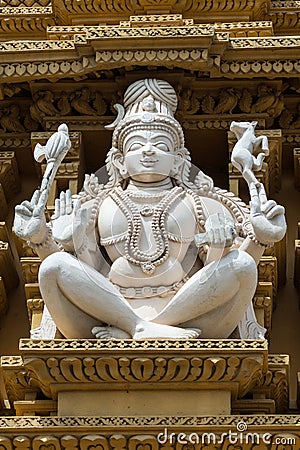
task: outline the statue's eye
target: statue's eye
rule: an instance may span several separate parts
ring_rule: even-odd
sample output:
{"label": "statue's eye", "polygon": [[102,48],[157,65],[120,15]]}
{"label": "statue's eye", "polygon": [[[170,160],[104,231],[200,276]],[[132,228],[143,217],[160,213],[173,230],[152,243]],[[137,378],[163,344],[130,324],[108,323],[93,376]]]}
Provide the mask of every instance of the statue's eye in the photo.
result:
{"label": "statue's eye", "polygon": [[167,152],[171,150],[169,148],[168,145],[163,142],[157,142],[159,143],[155,144],[156,148],[157,148],[162,151]]}
{"label": "statue's eye", "polygon": [[128,151],[136,151],[140,149],[142,148],[140,147],[144,146],[140,143],[136,143],[136,142],[131,145],[130,146],[128,149]]}

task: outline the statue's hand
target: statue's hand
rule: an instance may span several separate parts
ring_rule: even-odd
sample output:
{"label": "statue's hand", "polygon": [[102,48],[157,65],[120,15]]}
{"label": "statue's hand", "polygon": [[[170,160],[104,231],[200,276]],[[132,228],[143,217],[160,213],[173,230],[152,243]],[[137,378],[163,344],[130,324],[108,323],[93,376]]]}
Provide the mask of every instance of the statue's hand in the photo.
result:
{"label": "statue's hand", "polygon": [[55,211],[52,217],[52,233],[55,240],[68,250],[75,250],[80,248],[83,243],[89,219],[86,209],[81,208],[81,204],[79,199],[73,206],[72,201],[72,195],[70,189],[65,192],[61,192],[60,198],[55,200]]}
{"label": "statue's hand", "polygon": [[210,216],[207,220],[205,224],[206,232],[206,242],[212,246],[212,247],[219,248],[231,247],[236,236],[237,235],[234,222],[231,218],[220,213],[215,213]]}
{"label": "statue's hand", "polygon": [[47,197],[47,192],[38,190],[36,190],[33,195],[30,201],[25,200],[19,205],[15,206],[14,231],[17,236],[25,240],[28,240],[33,243],[38,244],[42,243],[45,240],[47,231],[44,210]]}
{"label": "statue's hand", "polygon": [[285,210],[283,206],[279,205],[273,200],[268,200],[265,191],[263,184],[257,187],[254,182],[250,184],[250,195],[251,199],[250,206],[250,218],[256,238],[260,243],[267,245],[281,240],[284,236],[286,231]]}

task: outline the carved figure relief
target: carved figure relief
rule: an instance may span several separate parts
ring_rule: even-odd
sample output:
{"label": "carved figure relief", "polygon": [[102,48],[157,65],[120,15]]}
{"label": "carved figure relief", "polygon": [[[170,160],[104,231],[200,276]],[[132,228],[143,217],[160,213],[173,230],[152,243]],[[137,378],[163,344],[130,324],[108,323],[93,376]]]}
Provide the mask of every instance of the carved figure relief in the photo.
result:
{"label": "carved figure relief", "polygon": [[[251,300],[256,289],[257,275],[257,264],[266,246],[281,239],[285,233],[284,208],[267,198],[262,184],[250,179],[251,215],[242,202],[231,194],[214,187],[212,180],[199,170],[194,180],[190,179],[191,160],[189,152],[185,147],[183,129],[174,116],[177,106],[177,96],[171,85],[164,80],[146,79],[131,84],[124,93],[124,105],[119,105],[112,138],[112,145],[107,155],[106,164],[109,180],[104,186],[95,175],[87,176],[81,193],[72,197],[70,191],[62,192],[55,203],[55,211],[50,223],[46,223],[44,212],[48,192],[58,164],[69,145],[66,125],[62,125],[46,146],[49,156],[44,182],[41,189],[36,191],[30,201],[25,201],[16,207],[15,231],[18,236],[28,241],[43,261],[39,273],[40,288],[46,307],[63,336],[67,338],[87,338],[95,335],[99,339],[122,338],[144,339],[154,338],[226,338],[242,323],[245,316],[255,327],[240,326],[240,330],[251,329],[262,337],[263,331],[255,321]],[[77,98],[87,112],[90,106],[88,92],[82,92]],[[202,260],[198,260],[194,239],[195,234],[201,249]],[[47,94],[47,110],[54,106],[51,96]],[[246,157],[241,156],[240,166],[246,166]],[[104,259],[101,248],[105,249],[109,261]],[[100,96],[92,107],[101,106]],[[257,142],[250,139],[250,145]],[[233,97],[235,93],[226,91]]]}
{"label": "carved figure relief", "polygon": [[198,94],[190,89],[183,90],[180,97],[179,110],[189,114],[223,114],[244,113],[256,115],[264,113],[269,116],[267,120],[268,126],[272,126],[276,117],[279,117],[284,108],[284,102],[283,91],[286,87],[285,85],[282,90],[277,90],[272,87],[265,84],[262,84],[257,87],[257,91],[254,95],[247,88],[239,89],[233,87],[225,88],[220,90],[217,97],[211,93],[204,95]]}

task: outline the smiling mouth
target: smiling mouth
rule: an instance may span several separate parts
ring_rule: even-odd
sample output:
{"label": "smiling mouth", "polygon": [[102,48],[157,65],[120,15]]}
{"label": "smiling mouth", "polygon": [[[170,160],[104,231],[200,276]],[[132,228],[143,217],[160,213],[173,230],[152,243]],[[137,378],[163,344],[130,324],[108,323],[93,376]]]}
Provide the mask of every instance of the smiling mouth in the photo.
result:
{"label": "smiling mouth", "polygon": [[159,159],[141,159],[140,162],[143,166],[147,167],[151,167],[152,166],[159,161],[157,160]]}

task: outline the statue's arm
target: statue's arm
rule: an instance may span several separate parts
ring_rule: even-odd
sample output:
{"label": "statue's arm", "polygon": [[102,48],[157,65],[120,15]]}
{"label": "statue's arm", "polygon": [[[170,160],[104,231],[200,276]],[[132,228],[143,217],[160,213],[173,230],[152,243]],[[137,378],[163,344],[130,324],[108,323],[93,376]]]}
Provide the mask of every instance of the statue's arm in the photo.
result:
{"label": "statue's arm", "polygon": [[268,200],[265,191],[263,184],[256,186],[255,183],[251,183],[250,188],[250,196],[251,200],[250,205],[250,219],[253,229],[253,234],[248,236],[242,244],[240,249],[250,254],[257,263],[258,263],[266,247],[280,241],[284,236],[286,232],[285,210],[283,206],[279,205],[273,200]]}
{"label": "statue's arm", "polygon": [[59,243],[60,247],[65,251],[71,253],[81,261],[102,272],[104,259],[99,247],[99,237],[95,205],[95,200],[91,200],[87,201],[82,204],[80,200],[73,199],[70,190],[60,193],[60,198],[55,200],[55,211],[52,220],[52,228],[55,241]]}
{"label": "statue's arm", "polygon": [[199,259],[206,265],[211,262],[219,259],[227,254],[232,248],[236,248],[235,238],[237,234],[234,221],[231,215],[218,200],[201,197],[202,207],[202,212],[205,223],[205,233],[195,234],[195,242],[199,249]]}
{"label": "statue's arm", "polygon": [[30,201],[25,200],[20,204],[15,207],[14,230],[15,234],[22,239],[27,241],[29,245],[33,248],[42,260],[51,254],[61,250],[53,238],[51,227],[47,224],[44,212],[44,208],[47,192],[45,191],[36,190],[33,195]]}

